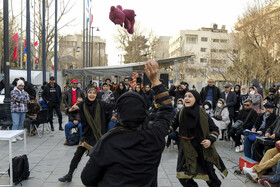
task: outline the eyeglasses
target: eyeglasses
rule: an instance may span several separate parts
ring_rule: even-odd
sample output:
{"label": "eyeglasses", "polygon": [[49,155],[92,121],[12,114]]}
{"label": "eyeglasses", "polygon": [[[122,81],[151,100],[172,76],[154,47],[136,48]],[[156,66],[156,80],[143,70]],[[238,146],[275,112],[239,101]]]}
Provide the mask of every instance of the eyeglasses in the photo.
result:
{"label": "eyeglasses", "polygon": [[250,104],[244,104],[244,106],[250,106]]}
{"label": "eyeglasses", "polygon": [[77,83],[71,83],[74,84],[79,84]]}

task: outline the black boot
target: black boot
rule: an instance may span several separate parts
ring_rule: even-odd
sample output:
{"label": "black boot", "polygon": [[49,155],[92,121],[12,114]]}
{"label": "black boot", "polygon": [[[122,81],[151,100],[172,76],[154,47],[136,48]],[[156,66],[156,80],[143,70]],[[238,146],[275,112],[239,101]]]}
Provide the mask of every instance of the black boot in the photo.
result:
{"label": "black boot", "polygon": [[72,180],[72,174],[69,174],[69,173],[63,177],[58,179],[60,182],[71,182]]}
{"label": "black boot", "polygon": [[54,131],[54,127],[53,124],[50,124],[51,128],[51,131]]}
{"label": "black boot", "polygon": [[221,130],[221,135],[222,137],[218,140],[224,140],[225,134],[225,130]]}
{"label": "black boot", "polygon": [[64,131],[63,127],[61,126],[63,125],[59,125],[59,129],[60,131]]}

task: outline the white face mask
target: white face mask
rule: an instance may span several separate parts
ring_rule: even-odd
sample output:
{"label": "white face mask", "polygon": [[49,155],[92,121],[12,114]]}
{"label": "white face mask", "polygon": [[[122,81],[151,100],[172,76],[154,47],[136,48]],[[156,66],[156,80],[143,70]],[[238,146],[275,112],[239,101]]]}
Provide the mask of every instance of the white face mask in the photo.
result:
{"label": "white face mask", "polygon": [[255,94],[255,91],[250,91],[250,94],[253,95]]}
{"label": "white face mask", "polygon": [[177,105],[178,110],[179,109],[183,108],[183,104],[178,104],[180,105]]}
{"label": "white face mask", "polygon": [[207,111],[209,108],[209,106],[208,105],[204,105],[204,107]]}
{"label": "white face mask", "polygon": [[219,108],[223,106],[221,105],[223,104],[219,103],[217,105]]}

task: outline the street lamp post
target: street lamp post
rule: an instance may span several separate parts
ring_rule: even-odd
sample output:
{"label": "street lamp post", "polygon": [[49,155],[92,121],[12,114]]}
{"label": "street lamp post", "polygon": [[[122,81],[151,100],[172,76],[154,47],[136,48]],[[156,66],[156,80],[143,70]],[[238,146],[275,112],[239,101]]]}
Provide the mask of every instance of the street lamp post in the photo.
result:
{"label": "street lamp post", "polygon": [[96,28],[96,31],[100,31],[99,28],[100,27],[91,27],[92,34],[91,35],[91,43],[90,48],[91,46],[90,53],[91,53],[89,61],[90,61],[90,67],[93,67],[93,29]]}

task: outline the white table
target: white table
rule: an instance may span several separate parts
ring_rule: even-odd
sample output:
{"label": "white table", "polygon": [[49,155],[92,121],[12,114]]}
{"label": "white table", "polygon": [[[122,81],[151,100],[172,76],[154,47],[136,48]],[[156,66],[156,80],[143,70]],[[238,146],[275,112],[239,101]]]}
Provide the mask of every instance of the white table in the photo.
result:
{"label": "white table", "polygon": [[[0,130],[0,142],[1,140],[5,140],[9,141],[9,156],[10,174],[10,185],[0,185],[1,186],[13,186],[13,175],[12,158],[12,139],[22,134],[24,135],[24,150],[25,154],[27,153],[26,148],[26,134],[25,130]],[[8,172],[0,172],[0,174],[8,174]]]}

